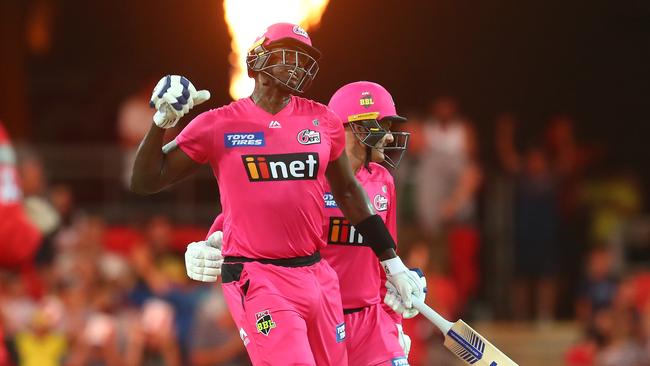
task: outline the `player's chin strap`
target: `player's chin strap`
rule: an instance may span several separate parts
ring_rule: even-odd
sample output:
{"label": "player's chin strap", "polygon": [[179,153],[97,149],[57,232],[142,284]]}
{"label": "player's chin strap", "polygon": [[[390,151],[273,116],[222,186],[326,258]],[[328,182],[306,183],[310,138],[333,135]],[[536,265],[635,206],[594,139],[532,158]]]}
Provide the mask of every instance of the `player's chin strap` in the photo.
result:
{"label": "player's chin strap", "polygon": [[370,164],[372,161],[372,148],[368,146],[366,146],[366,157],[364,163],[364,167],[369,171],[367,172],[371,172]]}

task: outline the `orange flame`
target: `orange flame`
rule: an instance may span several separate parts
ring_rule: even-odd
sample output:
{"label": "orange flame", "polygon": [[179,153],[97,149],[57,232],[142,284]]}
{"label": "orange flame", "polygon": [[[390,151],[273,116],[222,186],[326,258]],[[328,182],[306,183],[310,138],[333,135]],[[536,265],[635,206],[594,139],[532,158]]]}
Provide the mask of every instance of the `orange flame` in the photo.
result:
{"label": "orange flame", "polygon": [[231,65],[231,73],[230,94],[233,99],[237,99],[249,96],[253,92],[254,80],[248,77],[245,57],[248,49],[259,35],[270,25],[279,22],[288,22],[300,25],[307,30],[318,25],[329,0],[224,0],[225,19],[232,39],[231,44],[232,51],[229,56],[229,61]]}

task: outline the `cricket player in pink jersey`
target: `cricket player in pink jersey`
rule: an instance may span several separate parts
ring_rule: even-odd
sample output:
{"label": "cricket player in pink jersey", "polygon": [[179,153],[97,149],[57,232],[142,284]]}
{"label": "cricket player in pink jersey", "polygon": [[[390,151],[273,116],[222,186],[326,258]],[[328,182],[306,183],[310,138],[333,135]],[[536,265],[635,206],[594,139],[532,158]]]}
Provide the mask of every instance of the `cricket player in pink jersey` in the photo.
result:
{"label": "cricket player in pink jersey", "polygon": [[[131,186],[135,192],[146,194],[158,192],[196,171],[201,164],[210,164],[219,186],[224,216],[223,229],[223,258],[213,256],[208,246],[194,248],[193,260],[204,263],[223,260],[221,271],[224,295],[254,365],[348,365],[345,341],[346,334],[337,275],[327,263],[321,260],[320,251],[326,244],[323,238],[323,198],[325,185],[329,184],[334,198],[345,215],[369,242],[387,274],[387,280],[397,289],[407,308],[412,308],[412,296],[419,296],[421,288],[395,253],[395,243],[379,215],[375,214],[366,194],[355,178],[344,150],[345,136],[340,118],[324,105],[296,96],[309,86],[318,70],[319,51],[313,47],[307,33],[296,24],[280,23],[270,26],[251,48],[247,56],[249,75],[256,81],[252,96],[201,114],[189,123],[170,145],[162,146],[165,129],[172,127],[194,106],[210,98],[208,91],[197,91],[189,80],[180,76],[164,76],[153,91],[151,105],[156,108],[154,123],[140,145],[134,165]],[[214,275],[207,271],[196,276]]]}
{"label": "cricket player in pink jersey", "polygon": [[[402,311],[402,315],[395,312],[381,301],[386,293],[386,277],[369,245],[339,209],[333,195],[326,185],[324,197],[325,220],[323,233],[328,246],[320,250],[323,256],[338,275],[346,327],[346,345],[350,365],[408,365],[407,358],[411,340],[401,331],[401,318],[417,316],[417,310]],[[385,222],[392,236],[396,241],[396,197],[393,177],[385,167],[377,163],[385,162],[395,169],[407,147],[409,134],[402,132],[391,132],[391,124],[403,122],[407,120],[397,115],[392,97],[380,84],[362,81],[342,86],[332,97],[329,106],[344,122],[346,137],[346,151],[357,179],[370,198],[374,209]],[[210,230],[206,242],[189,244],[186,253],[187,268],[190,272],[205,273],[205,268],[193,268],[192,254],[195,246],[208,245],[220,251],[224,218],[222,214],[217,217]],[[395,160],[383,153],[391,150],[398,153]],[[220,269],[221,263],[216,261],[209,264],[216,270]],[[421,277],[422,287],[427,286]],[[212,276],[211,281],[217,281],[216,276]],[[412,273],[416,278],[420,277],[417,273]]]}

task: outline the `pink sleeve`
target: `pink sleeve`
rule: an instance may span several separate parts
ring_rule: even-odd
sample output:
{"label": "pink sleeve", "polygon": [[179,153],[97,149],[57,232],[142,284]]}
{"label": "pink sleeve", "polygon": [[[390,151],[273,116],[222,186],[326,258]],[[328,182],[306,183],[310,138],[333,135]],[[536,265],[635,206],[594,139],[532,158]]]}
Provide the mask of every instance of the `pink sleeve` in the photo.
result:
{"label": "pink sleeve", "polygon": [[340,119],[335,113],[331,112],[328,119],[331,125],[330,127],[330,131],[331,147],[329,161],[333,161],[339,158],[343,151],[345,147],[345,135],[344,131],[343,124]]}
{"label": "pink sleeve", "polygon": [[209,230],[207,236],[206,234],[206,239],[212,234],[217,231],[223,231],[223,227],[224,217],[223,213],[222,213],[217,216]]}
{"label": "pink sleeve", "polygon": [[214,137],[214,114],[209,111],[199,115],[188,124],[175,139],[176,142],[183,152],[185,152],[190,158],[199,163],[204,164],[214,157],[215,150]]}
{"label": "pink sleeve", "polygon": [[395,188],[394,181],[393,177],[387,171],[387,185],[389,197],[389,203],[388,210],[386,218],[386,225],[396,244],[398,242],[397,233],[397,225],[396,221],[397,211],[397,200]]}
{"label": "pink sleeve", "polygon": [[[388,202],[389,202],[388,210],[385,223],[391,235],[396,243],[398,242],[397,233],[397,225],[396,221],[397,211],[397,199],[393,176],[386,170],[386,182],[389,198]],[[402,316],[394,311],[382,301],[382,306],[396,324],[402,324]],[[382,286],[381,297],[385,296],[386,290],[385,286]]]}

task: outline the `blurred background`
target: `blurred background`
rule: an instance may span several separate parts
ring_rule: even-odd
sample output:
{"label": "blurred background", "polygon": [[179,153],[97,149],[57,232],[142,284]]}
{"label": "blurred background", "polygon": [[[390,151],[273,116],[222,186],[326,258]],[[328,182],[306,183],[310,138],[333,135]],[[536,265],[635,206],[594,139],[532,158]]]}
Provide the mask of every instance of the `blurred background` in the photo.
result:
{"label": "blurred background", "polygon": [[[399,251],[409,264],[426,269],[429,287],[427,302],[449,319],[463,318],[521,365],[650,365],[650,257],[649,170],[650,3],[642,0],[577,2],[332,0],[242,1],[225,1],[253,17],[261,5],[285,14],[314,2],[324,12],[306,22],[315,46],[324,53],[320,73],[306,96],[326,104],[335,90],[351,81],[370,80],[384,85],[391,92],[412,136],[407,156],[395,173],[399,198]],[[223,2],[214,0],[156,1],[0,0],[0,167],[0,338],[0,365],[247,365],[247,357],[218,286],[194,283],[185,276],[182,254],[188,242],[202,240],[219,209],[219,193],[209,169],[167,191],[145,198],[130,193],[126,187],[135,149],[152,122],[148,102],[153,86],[164,74],[180,74],[212,92],[212,99],[179,123],[183,125],[200,112],[230,102],[231,38]],[[442,335],[422,318],[405,322],[405,331],[413,340],[410,365],[457,365],[452,355],[441,346]],[[167,134],[170,141],[182,126]]]}

